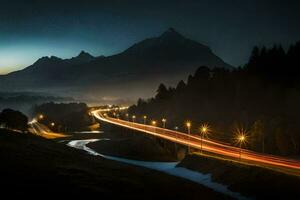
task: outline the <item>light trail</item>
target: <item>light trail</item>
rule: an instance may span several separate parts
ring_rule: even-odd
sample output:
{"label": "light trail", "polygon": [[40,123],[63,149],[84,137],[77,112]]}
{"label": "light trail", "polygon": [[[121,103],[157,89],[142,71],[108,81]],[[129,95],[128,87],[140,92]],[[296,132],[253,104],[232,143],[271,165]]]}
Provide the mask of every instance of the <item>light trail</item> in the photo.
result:
{"label": "light trail", "polygon": [[34,119],[28,123],[32,130],[34,134],[35,134],[48,139],[54,139],[59,138],[68,137],[68,135],[61,134],[59,133],[55,133],[51,131],[48,127],[40,123],[35,119]]}
{"label": "light trail", "polygon": [[[192,147],[196,149],[201,149],[201,140],[202,142],[202,150],[208,152],[227,157],[236,160],[240,159],[240,149],[237,147],[231,146],[227,144],[219,142],[206,139],[202,140],[200,136],[190,135],[181,132],[148,125],[131,122],[102,115],[103,112],[111,111],[108,109],[102,110],[98,110],[92,111],[92,114],[99,120],[112,124],[135,130],[159,137],[179,144]],[[255,165],[266,167],[277,170],[297,175],[300,175],[300,160],[287,159],[282,157],[259,153],[243,149],[241,156],[241,161],[246,162],[246,164],[250,164]]]}

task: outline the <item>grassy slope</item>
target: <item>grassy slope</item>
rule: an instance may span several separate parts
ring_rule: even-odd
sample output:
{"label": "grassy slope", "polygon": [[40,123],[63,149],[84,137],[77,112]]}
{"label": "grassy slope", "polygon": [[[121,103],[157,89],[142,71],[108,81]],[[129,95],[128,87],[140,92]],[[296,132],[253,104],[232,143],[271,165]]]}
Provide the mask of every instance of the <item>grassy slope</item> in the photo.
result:
{"label": "grassy slope", "polygon": [[120,128],[115,126],[104,127],[104,133],[100,135],[103,138],[108,138],[112,140],[106,141],[101,141],[88,144],[88,146],[97,151],[106,155],[118,156],[127,158],[132,159],[140,160],[157,161],[176,161],[176,156],[164,148],[152,137],[139,132],[127,129]]}
{"label": "grassy slope", "polygon": [[299,187],[300,185],[300,178],[273,171],[266,169],[254,166],[248,166],[240,164],[235,162],[231,162],[226,160],[218,160],[211,157],[201,157],[197,155],[190,155],[183,160],[179,165],[190,169],[199,171],[203,173],[208,173],[212,174],[212,178],[217,182],[229,185],[229,189],[239,192],[247,196],[255,197],[259,199],[279,199],[283,198],[290,199],[299,199],[300,193]]}
{"label": "grassy slope", "polygon": [[0,184],[2,196],[7,193],[11,196],[19,195],[41,196],[40,192],[47,196],[67,195],[90,196],[95,193],[104,196],[124,197],[150,199],[160,197],[182,199],[199,199],[199,197],[205,197],[206,199],[225,198],[223,195],[216,193],[209,189],[181,179],[150,170],[131,166],[111,161],[105,160],[99,157],[91,156],[82,151],[73,149],[64,145],[35,136],[16,133],[4,130],[0,130],[0,156],[1,160],[0,169],[0,175],[1,179]]}

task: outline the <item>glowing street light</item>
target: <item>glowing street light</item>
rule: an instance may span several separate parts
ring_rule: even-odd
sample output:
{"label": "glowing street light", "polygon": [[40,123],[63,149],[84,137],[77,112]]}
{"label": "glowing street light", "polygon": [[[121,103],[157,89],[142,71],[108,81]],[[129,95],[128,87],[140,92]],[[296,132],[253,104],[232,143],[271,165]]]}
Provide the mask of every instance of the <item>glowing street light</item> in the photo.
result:
{"label": "glowing street light", "polygon": [[164,130],[166,127],[166,121],[168,121],[164,118],[162,119],[163,125]]}
{"label": "glowing street light", "polygon": [[130,114],[126,113],[126,118],[128,122],[129,120],[129,115]]}
{"label": "glowing street light", "polygon": [[191,122],[187,122],[186,124],[188,131],[189,136],[190,134]]}
{"label": "glowing street light", "polygon": [[154,125],[154,132],[156,132],[156,126],[157,122],[153,120],[151,123],[153,127]]}
{"label": "glowing street light", "polygon": [[41,114],[37,117],[41,120],[44,119],[44,115],[42,114]]}
{"label": "glowing street light", "polygon": [[[189,122],[186,122],[186,124],[188,131],[189,141],[190,139],[190,134],[191,122],[187,121]],[[188,153],[190,153],[190,145],[188,145]]]}
{"label": "glowing street light", "polygon": [[55,126],[55,123],[53,122],[52,121],[50,125],[53,127]]}
{"label": "glowing street light", "polygon": [[147,116],[145,114],[143,117],[144,121],[144,125],[146,125]]}
{"label": "glowing street light", "polygon": [[239,158],[241,161],[242,153],[242,145],[246,143],[247,139],[246,133],[242,131],[238,133],[236,140],[239,144],[239,151],[240,149],[239,154]]}
{"label": "glowing street light", "polygon": [[134,114],[132,117],[132,121],[134,124],[136,117]]}
{"label": "glowing street light", "polygon": [[204,135],[208,133],[209,132],[209,128],[208,125],[204,124],[203,124],[200,129],[201,135],[201,153],[202,155],[203,147],[203,143]]}

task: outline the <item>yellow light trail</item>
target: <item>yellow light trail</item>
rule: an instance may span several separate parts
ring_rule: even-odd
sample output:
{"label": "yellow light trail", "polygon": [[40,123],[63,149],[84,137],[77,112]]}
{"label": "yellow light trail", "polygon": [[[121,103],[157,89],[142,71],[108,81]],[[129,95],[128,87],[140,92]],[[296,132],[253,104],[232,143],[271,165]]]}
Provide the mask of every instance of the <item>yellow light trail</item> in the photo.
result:
{"label": "yellow light trail", "polygon": [[[104,117],[102,114],[103,110],[97,110],[92,112],[95,117],[100,120],[108,123],[139,131],[142,132],[153,135],[157,137],[163,138],[173,142],[192,147],[196,149],[201,149],[201,141],[203,141],[202,146],[203,151],[209,152],[223,156],[230,157],[237,160],[240,156],[240,148],[216,141],[211,140],[207,139],[203,139],[199,136],[195,135],[190,135],[181,132],[149,125],[134,123],[122,120],[109,117]],[[288,169],[300,169],[300,160],[287,159],[282,157],[265,154],[255,152],[243,149],[243,155],[242,160],[256,165],[265,165],[270,166],[274,168],[278,167]]]}

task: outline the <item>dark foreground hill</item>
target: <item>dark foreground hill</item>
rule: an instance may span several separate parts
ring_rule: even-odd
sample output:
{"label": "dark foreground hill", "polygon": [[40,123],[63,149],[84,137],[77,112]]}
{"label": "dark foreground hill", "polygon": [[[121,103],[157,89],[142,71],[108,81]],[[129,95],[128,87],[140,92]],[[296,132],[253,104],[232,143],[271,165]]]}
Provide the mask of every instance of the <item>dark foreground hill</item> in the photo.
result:
{"label": "dark foreground hill", "polygon": [[253,198],[254,199],[299,199],[300,191],[299,192],[300,177],[290,175],[255,166],[246,165],[231,161],[228,160],[216,159],[212,157],[198,156],[200,155],[193,154],[185,158],[178,166],[183,167],[206,174],[210,174],[214,182],[217,182],[228,186],[231,191],[238,192],[244,196]]}
{"label": "dark foreground hill", "polygon": [[30,135],[20,134],[0,129],[0,156],[1,160],[0,169],[0,174],[1,180],[0,185],[2,195],[19,196],[42,197],[41,195],[49,197],[53,196],[58,197],[64,196],[89,197],[95,195],[126,198],[137,199],[173,198],[180,199],[198,199],[200,197],[208,199],[225,198],[223,196],[199,185],[180,179],[150,170],[130,166],[110,161],[97,157],[91,156],[81,151],[73,149],[61,144]]}

